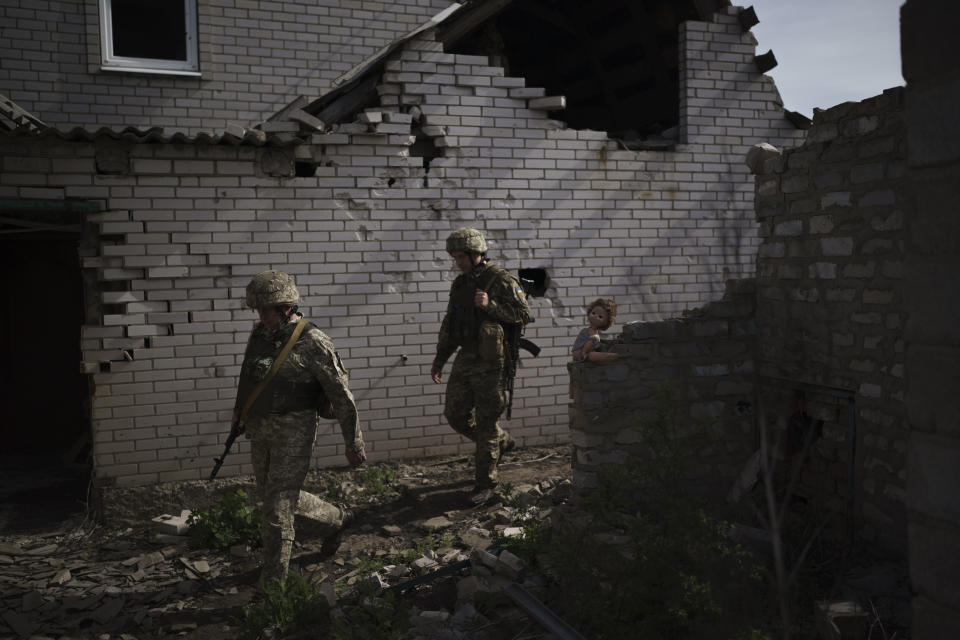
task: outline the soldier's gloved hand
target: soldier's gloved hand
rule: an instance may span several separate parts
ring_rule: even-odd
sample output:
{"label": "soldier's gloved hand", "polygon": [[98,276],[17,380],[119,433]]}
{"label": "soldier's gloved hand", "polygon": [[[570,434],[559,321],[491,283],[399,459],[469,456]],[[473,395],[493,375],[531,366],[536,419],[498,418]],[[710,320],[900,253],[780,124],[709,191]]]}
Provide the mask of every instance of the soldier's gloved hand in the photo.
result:
{"label": "soldier's gloved hand", "polygon": [[441,375],[442,367],[432,366],[430,373],[432,380],[439,385],[442,381],[442,377]]}
{"label": "soldier's gloved hand", "polygon": [[352,451],[348,449],[345,453],[346,458],[349,464],[352,468],[356,468],[365,462],[367,458],[365,452],[364,447],[356,451]]}

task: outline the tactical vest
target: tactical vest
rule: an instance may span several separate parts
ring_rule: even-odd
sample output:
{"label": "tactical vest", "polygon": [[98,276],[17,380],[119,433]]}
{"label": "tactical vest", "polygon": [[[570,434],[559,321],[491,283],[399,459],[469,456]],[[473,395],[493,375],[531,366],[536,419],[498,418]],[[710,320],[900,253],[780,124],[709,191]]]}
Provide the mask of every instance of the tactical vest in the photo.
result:
{"label": "tactical vest", "polygon": [[488,265],[480,274],[472,273],[464,276],[460,284],[451,293],[451,306],[453,314],[453,331],[462,349],[469,351],[475,351],[480,347],[481,337],[481,325],[490,323],[485,314],[475,306],[474,301],[477,288],[487,292],[497,278],[509,277],[509,271],[494,265]]}
{"label": "tactical vest", "polygon": [[[307,370],[297,366],[292,358],[303,339],[302,334],[290,355],[281,365],[274,377],[249,409],[248,416],[261,416],[313,409],[328,413],[329,403],[321,385]],[[267,373],[293,331],[295,323],[291,323],[279,329],[268,339],[261,327],[255,329],[247,349],[241,369],[237,394],[237,406],[242,406],[257,384],[266,377]]]}

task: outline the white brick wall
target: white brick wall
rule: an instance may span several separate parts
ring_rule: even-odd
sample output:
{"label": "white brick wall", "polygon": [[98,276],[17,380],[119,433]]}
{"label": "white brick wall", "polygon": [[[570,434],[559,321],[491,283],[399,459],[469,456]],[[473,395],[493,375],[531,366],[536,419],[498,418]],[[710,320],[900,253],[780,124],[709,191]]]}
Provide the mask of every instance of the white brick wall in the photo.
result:
{"label": "white brick wall", "polygon": [[[443,248],[446,235],[457,226],[474,225],[486,230],[493,260],[509,268],[545,268],[552,280],[547,296],[531,301],[536,319],[526,334],[544,349],[539,358],[524,358],[509,430],[526,445],[567,441],[568,349],[583,322],[583,304],[601,295],[618,301],[620,322],[665,318],[720,297],[725,279],[752,275],[758,242],[753,215],[753,181],[743,162],[749,145],[763,140],[790,147],[803,137],[784,120],[773,83],[752,68],[753,36],[741,33],[734,15],[719,15],[711,23],[686,23],[682,28],[681,124],[684,140],[674,151],[623,151],[602,132],[571,130],[526,105],[527,97],[543,94],[475,56],[450,56],[425,37],[409,43],[387,66],[383,110],[389,133],[367,134],[366,125],[315,138],[324,160],[315,177],[275,178],[257,174],[261,150],[248,147],[135,144],[129,176],[94,176],[91,144],[4,143],[0,197],[64,197],[103,200],[107,211],[89,216],[103,234],[123,237],[84,260],[103,280],[126,281],[130,292],[108,292],[106,302],[115,305],[100,325],[83,328],[84,359],[95,378],[94,451],[98,481],[135,484],[205,477],[226,436],[243,347],[256,315],[242,307],[243,289],[252,274],[271,267],[293,273],[305,298],[303,311],[334,339],[349,371],[373,461],[469,450],[443,420],[443,386],[434,385],[427,374],[454,269]],[[396,105],[418,104],[427,125],[445,126],[443,153],[424,174],[421,158],[408,157],[409,129]],[[316,451],[317,465],[342,464],[343,444],[335,424],[324,422]],[[222,469],[222,474],[251,473],[245,441]],[[122,348],[133,348],[133,362],[122,359]],[[110,361],[107,373],[97,363]]]}
{"label": "white brick wall", "polygon": [[396,38],[401,37],[449,5],[448,0],[290,0],[265,3],[212,0],[197,0],[199,49],[201,78],[136,74],[101,71],[99,0],[5,0],[0,6],[0,92],[51,126],[66,130],[75,127],[163,127],[169,132],[222,132],[230,122],[245,125],[261,122],[301,94],[313,100],[330,88],[331,81]]}

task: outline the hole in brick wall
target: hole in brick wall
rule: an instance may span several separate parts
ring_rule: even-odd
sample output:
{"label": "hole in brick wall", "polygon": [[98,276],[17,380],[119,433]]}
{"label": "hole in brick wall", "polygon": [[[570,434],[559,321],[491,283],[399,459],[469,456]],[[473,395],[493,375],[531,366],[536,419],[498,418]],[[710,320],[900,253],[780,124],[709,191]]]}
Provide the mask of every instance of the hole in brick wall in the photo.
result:
{"label": "hole in brick wall", "polygon": [[549,277],[545,269],[539,268],[528,268],[526,269],[519,269],[518,274],[522,286],[523,286],[525,293],[531,297],[541,297],[545,295],[549,282]]}
{"label": "hole in brick wall", "polygon": [[409,148],[409,153],[411,157],[418,157],[422,158],[422,165],[425,171],[423,183],[424,188],[428,186],[428,182],[426,174],[429,170],[432,159],[442,156],[442,150],[435,145],[433,138],[427,135],[421,130],[419,126],[413,126],[413,133],[416,137],[414,142]]}
{"label": "hole in brick wall", "polygon": [[679,122],[679,24],[689,20],[707,20],[723,3],[718,0],[609,0],[603,3],[585,3],[580,0],[525,0],[514,3],[451,45],[448,49],[454,53],[490,56],[492,64],[502,66],[508,76],[525,78],[527,87],[544,87],[548,95],[565,95],[568,101],[561,117],[573,128],[606,131],[625,142],[674,140]]}
{"label": "hole in brick wall", "polygon": [[311,162],[297,161],[295,164],[295,175],[298,177],[313,177],[316,173],[316,164]]}

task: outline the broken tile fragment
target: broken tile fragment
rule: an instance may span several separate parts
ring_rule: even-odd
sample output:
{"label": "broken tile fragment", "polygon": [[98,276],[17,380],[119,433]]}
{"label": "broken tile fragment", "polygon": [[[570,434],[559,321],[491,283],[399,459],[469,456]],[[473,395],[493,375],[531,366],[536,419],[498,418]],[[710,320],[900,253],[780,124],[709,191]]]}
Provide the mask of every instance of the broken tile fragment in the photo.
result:
{"label": "broken tile fragment", "polygon": [[448,528],[454,524],[444,516],[437,516],[422,522],[419,526],[422,530],[429,532],[436,532]]}
{"label": "broken tile fragment", "polygon": [[54,576],[51,580],[51,584],[62,585],[70,581],[72,577],[71,572],[67,569],[60,569]]}

